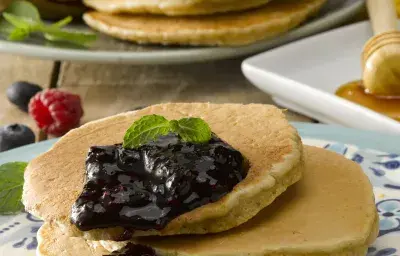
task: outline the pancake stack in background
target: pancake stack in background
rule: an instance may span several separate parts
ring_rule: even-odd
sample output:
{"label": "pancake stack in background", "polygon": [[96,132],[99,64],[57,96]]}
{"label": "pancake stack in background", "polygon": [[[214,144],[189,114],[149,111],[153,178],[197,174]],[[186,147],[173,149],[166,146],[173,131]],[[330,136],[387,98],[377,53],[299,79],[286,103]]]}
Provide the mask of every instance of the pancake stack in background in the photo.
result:
{"label": "pancake stack in background", "polygon": [[[248,105],[226,104],[187,103],[183,104],[162,104],[92,122],[70,132],[54,145],[50,151],[33,160],[26,169],[23,199],[26,210],[46,221],[38,233],[38,256],[103,256],[108,255],[131,256],[305,256],[365,256],[368,248],[377,236],[379,222],[371,184],[359,165],[335,153],[312,147],[304,146],[297,132],[286,119],[282,111],[273,106],[253,104]],[[131,153],[116,156],[115,151],[104,151],[106,145],[114,145],[121,142],[126,130],[135,120],[152,114],[161,115],[170,120],[191,116],[200,117],[206,121],[217,136],[243,155],[247,163],[244,177],[226,194],[215,201],[203,204],[172,219],[162,228],[140,229],[119,225],[127,216],[117,209],[119,204],[130,209],[131,225],[138,218],[154,221],[154,214],[158,214],[151,205],[141,205],[127,204],[127,199],[137,198],[138,194],[129,194],[129,172],[119,170],[111,159],[126,159]],[[79,201],[78,197],[94,196],[94,182],[102,189],[101,201],[91,201],[84,204],[82,209],[95,209],[84,218],[91,223],[90,228],[77,225],[74,204]],[[218,169],[219,161],[226,162],[225,155],[220,155],[212,167],[204,164],[204,159],[188,161],[203,169],[217,170],[218,175],[231,174],[236,163],[228,170]],[[191,200],[203,201],[208,198],[197,195],[193,196],[193,187],[181,186],[189,198],[179,201],[171,201],[171,208],[177,207]],[[199,175],[200,183],[213,185],[206,191],[217,189],[220,180],[226,180],[228,176],[215,181],[212,173],[206,172],[207,176]],[[103,218],[98,218],[97,214],[117,213],[119,220],[105,226],[101,222],[110,220]],[[108,187],[112,175],[118,181],[115,187]],[[187,184],[189,176],[185,176],[176,184]],[[94,146],[102,146],[96,148],[88,158],[88,149]],[[82,188],[87,180],[90,184],[90,191]],[[164,154],[164,160],[173,161],[173,156]],[[187,158],[178,158],[180,162],[187,164]],[[182,147],[182,152],[190,153],[187,147]],[[167,172],[174,176],[175,170],[171,169]],[[150,169],[152,161],[146,158]],[[85,165],[85,159],[91,159],[89,164]],[[140,185],[134,185],[140,192]],[[150,191],[159,191],[151,187]]]}
{"label": "pancake stack in background", "polygon": [[188,0],[84,0],[85,5],[95,10],[86,13],[83,18],[89,26],[105,34],[121,39],[143,44],[150,43],[154,44],[177,45],[236,46],[251,44],[260,40],[280,35],[298,26],[311,17],[317,14],[327,0]]}

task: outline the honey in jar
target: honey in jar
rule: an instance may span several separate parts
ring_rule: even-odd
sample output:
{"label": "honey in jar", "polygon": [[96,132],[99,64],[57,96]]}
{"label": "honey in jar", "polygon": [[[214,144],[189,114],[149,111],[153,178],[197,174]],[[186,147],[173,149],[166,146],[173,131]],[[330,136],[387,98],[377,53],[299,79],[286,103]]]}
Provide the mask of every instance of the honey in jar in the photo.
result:
{"label": "honey in jar", "polygon": [[377,96],[367,93],[361,81],[355,81],[349,83],[342,86],[337,90],[336,95],[340,97],[368,108],[398,121],[400,121],[400,96],[386,97]]}

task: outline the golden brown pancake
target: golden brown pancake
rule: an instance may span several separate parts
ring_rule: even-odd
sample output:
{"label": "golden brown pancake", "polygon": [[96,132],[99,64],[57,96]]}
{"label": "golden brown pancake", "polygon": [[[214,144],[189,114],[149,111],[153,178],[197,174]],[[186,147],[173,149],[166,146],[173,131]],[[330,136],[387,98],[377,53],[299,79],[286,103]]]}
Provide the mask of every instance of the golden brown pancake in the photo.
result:
{"label": "golden brown pancake", "polygon": [[71,207],[82,191],[85,171],[85,161],[89,147],[96,145],[109,145],[121,143],[125,132],[134,121],[145,115],[154,114],[162,115],[169,119],[177,119],[190,116],[201,117],[209,124],[213,132],[244,155],[250,164],[246,178],[234,187],[233,191],[214,203],[207,204],[173,219],[163,230],[135,231],[134,236],[190,234],[199,234],[219,232],[238,226],[253,217],[261,210],[268,205],[288,187],[300,179],[304,168],[304,164],[301,140],[296,130],[289,124],[281,110],[273,106],[256,104],[245,105],[237,104],[224,104],[189,103],[185,104],[166,104],[156,105],[139,111],[122,114],[90,123],[70,132],[54,145],[51,150],[30,162],[25,173],[25,182],[23,196],[24,205],[28,211],[48,222],[56,223],[67,233],[71,236],[83,236],[88,239],[95,240],[116,240],[125,231],[120,226],[106,229],[95,229],[83,233],[70,223]]}
{"label": "golden brown pancake", "polygon": [[[346,159],[342,156],[325,150],[306,146],[305,150],[306,160],[306,169],[303,179],[291,187],[272,204],[262,211],[254,218],[239,227],[216,234],[169,237],[140,238],[134,242],[152,246],[160,256],[245,256],[296,256],[305,255],[326,256],[330,255],[341,256],[365,256],[369,245],[376,239],[378,231],[378,221],[373,194],[372,187],[367,177],[356,163]],[[98,242],[88,242],[93,246],[88,246],[84,240],[75,238],[71,240],[56,228],[46,224],[39,232],[39,238],[38,256],[64,256],[69,255],[92,256],[101,256],[110,253]],[[107,247],[117,247],[116,242],[102,242]],[[78,250],[74,248],[83,248]]]}
{"label": "golden brown pancake", "polygon": [[218,12],[222,12],[242,10],[259,6],[267,3],[271,0],[245,0],[247,1],[239,0],[145,0],[147,1],[139,0],[85,0],[86,5],[101,12],[112,13],[122,13],[141,14],[148,13],[169,15],[173,16],[180,15],[188,15],[211,14]]}
{"label": "golden brown pancake", "polygon": [[282,34],[298,26],[308,18],[316,14],[327,0],[278,0],[259,8],[246,11],[206,16],[180,17],[172,17],[157,15],[114,15],[95,11],[89,12],[84,15],[85,22],[91,27],[105,34],[121,39],[141,43],[171,44],[192,45],[217,45],[236,46],[249,44],[260,40],[277,36]]}

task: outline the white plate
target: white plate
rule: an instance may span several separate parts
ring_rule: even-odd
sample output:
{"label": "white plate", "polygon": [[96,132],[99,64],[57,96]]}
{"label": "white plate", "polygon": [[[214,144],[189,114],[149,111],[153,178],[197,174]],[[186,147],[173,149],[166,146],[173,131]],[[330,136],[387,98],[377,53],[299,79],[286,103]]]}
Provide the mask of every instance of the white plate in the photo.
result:
{"label": "white plate", "polygon": [[[327,4],[323,9],[317,18],[281,37],[271,40],[266,40],[248,46],[232,48],[222,47],[174,47],[152,46],[142,46],[113,39],[107,36],[101,36],[94,46],[89,49],[74,49],[59,45],[50,45],[46,42],[34,40],[24,43],[20,43],[10,42],[0,39],[0,52],[16,54],[46,59],[57,60],[118,63],[137,64],[158,64],[187,63],[211,60],[228,58],[256,53],[297,39],[329,29],[343,22],[353,16],[363,8],[363,0],[328,0]],[[86,26],[80,25],[75,28],[83,30],[89,30]]]}
{"label": "white plate", "polygon": [[373,35],[368,21],[355,24],[334,30],[289,44],[247,59],[243,62],[242,69],[245,75],[252,83],[265,92],[270,93],[278,104],[326,123],[333,124],[338,124],[354,128],[387,132],[400,134],[400,123],[361,106],[342,99],[334,95],[337,88],[342,84],[361,78],[361,67],[360,58],[364,43]]}

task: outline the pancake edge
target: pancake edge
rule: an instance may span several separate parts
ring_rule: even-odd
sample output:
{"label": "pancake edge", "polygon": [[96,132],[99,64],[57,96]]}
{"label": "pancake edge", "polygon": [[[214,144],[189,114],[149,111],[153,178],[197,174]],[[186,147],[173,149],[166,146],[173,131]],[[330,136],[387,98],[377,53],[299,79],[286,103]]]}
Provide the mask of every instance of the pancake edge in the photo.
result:
{"label": "pancake edge", "polygon": [[298,11],[297,15],[293,15],[283,21],[272,23],[270,20],[244,28],[215,29],[211,30],[207,29],[187,29],[183,28],[172,33],[168,33],[164,31],[160,31],[153,33],[143,30],[132,30],[111,25],[106,22],[97,19],[92,16],[97,12],[87,12],[82,16],[87,25],[100,32],[115,38],[138,43],[138,44],[187,45],[198,46],[202,45],[213,46],[241,46],[250,44],[261,40],[275,37],[284,33],[298,26],[310,17],[316,15],[327,0],[314,0],[316,1],[305,9],[307,10]]}
{"label": "pancake edge", "polygon": [[[257,7],[266,4],[272,0],[245,0],[247,1],[227,0],[212,1],[208,0],[198,1],[193,0],[189,1],[165,0],[145,0],[147,1],[135,0],[125,1],[119,5],[115,4],[111,4],[105,5],[96,0],[84,0],[85,5],[101,12],[115,14],[119,13],[142,14],[148,13],[151,14],[161,14],[170,16],[193,15],[207,15],[222,12],[246,10],[247,9]],[[214,5],[216,1],[218,5]]]}

